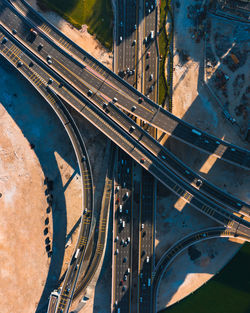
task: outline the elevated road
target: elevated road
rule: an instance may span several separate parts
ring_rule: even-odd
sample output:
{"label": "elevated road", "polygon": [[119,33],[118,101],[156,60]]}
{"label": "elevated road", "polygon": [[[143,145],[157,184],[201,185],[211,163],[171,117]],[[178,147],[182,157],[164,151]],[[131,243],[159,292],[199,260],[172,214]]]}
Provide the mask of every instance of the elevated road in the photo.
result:
{"label": "elevated road", "polygon": [[107,234],[109,217],[110,202],[112,193],[113,177],[113,173],[114,153],[112,153],[110,158],[105,180],[104,190],[102,200],[100,217],[95,230],[98,234],[97,238],[97,242],[94,249],[94,252],[92,253],[93,257],[90,262],[83,279],[78,283],[73,296],[73,299],[77,298],[81,294],[83,293],[91,282],[95,274],[99,267],[101,261],[103,257],[103,254],[105,250]]}
{"label": "elevated road", "polygon": [[157,299],[158,291],[161,279],[165,272],[169,266],[179,254],[192,245],[205,240],[222,237],[230,238],[234,238],[236,237],[240,239],[245,241],[249,241],[249,238],[240,235],[238,236],[233,230],[222,228],[209,228],[211,229],[202,230],[189,235],[185,237],[177,242],[165,252],[157,264],[154,274],[154,278],[152,283],[153,289],[152,287],[153,299],[153,307],[151,308],[151,312],[157,313]]}
{"label": "elevated road", "polygon": [[[118,125],[113,122],[109,117],[112,112],[116,112],[117,108],[111,104],[109,108],[109,115],[106,114],[106,109],[101,109],[102,105],[98,108],[81,95],[64,81],[63,85],[67,86],[67,89],[59,83],[57,74],[53,74],[56,78],[53,87],[56,91],[60,90],[60,95],[63,97],[83,115],[99,129],[124,150],[133,158],[151,173],[166,186],[179,196],[196,208],[224,225],[230,224],[230,226],[248,234],[249,230],[249,223],[234,215],[226,211],[200,194],[199,190],[188,184],[172,172],[161,159],[153,155],[154,148],[151,152],[143,147],[140,143],[147,138],[146,133],[142,135],[140,127],[131,135]],[[22,45],[21,50],[27,54],[21,53],[24,59],[27,55],[40,65],[35,67],[40,76],[47,75],[47,82],[50,77],[45,69],[51,74],[53,72],[49,68],[32,54]],[[9,39],[8,43],[0,46],[2,54],[6,56],[4,51],[8,51],[11,39],[17,46],[21,46],[15,38],[8,33],[1,26],[1,30]],[[124,114],[125,129],[129,130],[131,126],[132,120]],[[26,65],[18,68],[22,74],[25,71],[30,71],[30,61],[26,61]],[[135,137],[136,133],[139,137]]]}
{"label": "elevated road", "polygon": [[[182,178],[191,183],[195,181],[203,181],[199,186],[195,183],[193,183],[193,187],[198,187],[201,192],[203,192],[207,195],[211,194],[210,197],[214,202],[214,198],[220,204],[225,203],[226,206],[230,206],[237,211],[241,210],[241,212],[248,214],[248,205],[245,204],[231,196],[227,195],[214,186],[206,182],[188,168],[166,149],[164,148],[155,140],[146,133],[141,130],[138,126],[133,126],[137,129],[131,134],[136,138],[148,149],[158,157],[168,166],[171,165],[171,169],[178,173]],[[63,65],[67,63],[67,58],[63,59],[64,55],[59,52],[60,61],[53,57],[54,64],[50,65],[50,70],[52,69],[58,73],[58,81],[64,81],[64,85],[66,84],[65,80],[70,81],[70,86],[72,85],[83,95],[88,94],[89,90],[86,82],[82,80],[81,73],[85,72],[86,68],[82,69],[76,76],[77,69],[70,68],[70,63],[68,66],[70,70]],[[119,124],[128,132],[134,124],[134,122],[125,116],[122,111],[115,108],[113,103],[109,102],[109,109],[104,111],[109,113],[109,117],[116,121]],[[51,54],[51,49],[58,51],[44,40],[43,43],[44,47],[40,53],[33,49],[40,44],[38,40],[35,46],[31,44],[27,38],[29,35],[29,28],[27,25],[24,35],[22,36],[24,40],[23,43],[28,45],[38,57],[47,63],[47,56]],[[103,103],[107,101],[104,95],[97,91],[91,97],[91,101],[103,108]],[[7,7],[4,12],[9,21],[12,17],[20,22],[20,32],[24,32],[23,21],[18,19],[11,10],[9,12]],[[56,92],[61,96],[65,88],[59,88]],[[46,52],[45,47],[46,42],[48,45],[48,52]],[[124,127],[128,122],[130,120],[130,125],[125,127]],[[73,100],[70,96],[71,101],[67,100],[71,104]],[[19,33],[14,36],[18,39]],[[162,151],[164,154],[159,155]]]}
{"label": "elevated road", "polygon": [[[39,31],[39,35],[44,39],[48,37],[58,44],[63,52],[72,63],[70,66],[74,72],[79,71],[82,66],[86,66],[83,76],[90,84],[93,90],[101,92],[110,99],[118,98],[116,105],[138,117],[153,126],[199,149],[231,163],[240,166],[249,170],[250,166],[250,152],[208,134],[179,119],[160,107],[151,100],[143,95],[121,78],[108,69],[69,39],[43,18],[23,0],[10,1],[14,7],[26,16],[26,22],[30,25],[27,27],[36,27]],[[13,28],[17,20],[13,18],[8,20],[13,22]],[[6,6],[7,0],[1,0]],[[17,11],[13,11],[18,15]]]}

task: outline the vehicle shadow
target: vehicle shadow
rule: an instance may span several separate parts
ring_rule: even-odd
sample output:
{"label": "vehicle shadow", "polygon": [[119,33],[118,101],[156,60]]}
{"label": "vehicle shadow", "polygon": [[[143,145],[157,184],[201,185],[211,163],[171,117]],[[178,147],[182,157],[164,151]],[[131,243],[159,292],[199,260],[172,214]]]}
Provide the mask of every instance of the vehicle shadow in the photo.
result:
{"label": "vehicle shadow", "polygon": [[[58,283],[62,268],[63,263],[67,230],[67,215],[65,197],[64,193],[65,187],[62,180],[62,165],[59,166],[57,156],[74,169],[79,172],[75,156],[69,139],[61,123],[52,109],[17,71],[1,58],[2,83],[6,85],[6,90],[4,95],[0,95],[0,101],[6,110],[16,123],[30,144],[30,148],[33,149],[38,159],[44,175],[44,184],[48,184],[45,193],[48,205],[45,209],[46,213],[43,232],[46,252],[50,260],[49,270],[47,276],[42,295],[37,306],[36,313],[44,312],[51,291],[58,287]],[[48,235],[53,227],[53,239]],[[53,187],[50,185],[53,180]],[[5,101],[6,97],[10,100]]]}

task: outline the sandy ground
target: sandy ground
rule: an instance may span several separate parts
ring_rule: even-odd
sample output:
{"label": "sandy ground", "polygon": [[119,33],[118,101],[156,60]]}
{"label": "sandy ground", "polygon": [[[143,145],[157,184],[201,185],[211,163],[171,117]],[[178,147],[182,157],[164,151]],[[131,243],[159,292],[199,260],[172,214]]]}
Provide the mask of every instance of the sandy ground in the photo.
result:
{"label": "sandy ground", "polygon": [[[54,112],[49,106],[30,86],[18,73],[1,60],[0,113],[0,127],[2,134],[0,142],[0,167],[1,219],[0,238],[1,242],[0,257],[1,264],[0,281],[1,298],[0,302],[1,312],[5,313],[14,312],[44,312],[50,292],[58,286],[58,281],[65,271],[74,249],[78,233],[79,226],[72,232],[73,227],[77,224],[82,210],[81,181],[73,148],[63,127]],[[91,160],[94,176],[95,185],[104,178],[105,168],[102,161],[106,145],[106,139],[81,117],[77,115],[80,130],[84,137]],[[53,181],[53,202],[52,209],[48,207],[46,188],[43,181],[46,175]],[[53,244],[53,254],[49,258],[46,249],[49,243],[51,252]],[[21,290],[20,295],[15,293],[15,301],[13,297],[13,290]],[[100,191],[96,189],[96,199],[100,198]],[[65,251],[66,239],[69,239],[69,245]],[[30,142],[35,145],[34,151],[30,147]]]}
{"label": "sandy ground", "polygon": [[[54,288],[61,272],[64,254],[65,238],[79,217],[81,210],[81,188],[75,156],[69,140],[60,122],[48,105],[13,69],[1,61],[1,95],[0,99],[1,121],[0,125],[2,133],[1,140],[1,200],[1,259],[0,289],[1,291],[1,312],[34,312],[43,293],[43,299],[48,299],[48,288]],[[53,200],[52,211],[47,202],[47,193],[44,181],[46,175],[54,182],[53,193]],[[17,293],[14,300],[12,291],[21,289],[22,293]],[[67,206],[75,208],[67,215],[66,210]],[[52,248],[53,241],[53,253],[51,257],[47,254]],[[35,145],[34,151],[30,147],[30,143]]]}
{"label": "sandy ground", "polygon": [[113,57],[112,53],[105,49],[95,37],[91,35],[87,32],[87,25],[82,26],[81,30],[78,30],[59,16],[59,15],[53,12],[42,12],[37,5],[35,0],[28,0],[29,3],[38,11],[43,14],[45,18],[57,27],[67,36],[77,44],[104,64],[109,68],[112,69],[112,63]]}
{"label": "sandy ground", "polygon": [[[191,24],[187,16],[187,7],[194,1],[188,0],[184,2],[180,1],[180,9],[175,8],[173,0],[175,26],[174,35],[174,61],[173,84],[173,114],[218,137],[249,149],[249,144],[243,141],[228,122],[221,116],[221,111],[208,93],[203,83],[203,42],[197,44],[191,37],[190,30]],[[182,253],[170,267],[161,283],[159,295],[157,301],[159,310],[178,301],[192,292],[209,279],[223,267],[239,248],[241,244],[225,239],[217,239],[204,242],[196,246],[201,252],[201,257],[195,261],[191,261],[187,250]],[[160,185],[158,196],[156,223],[156,260],[177,240],[192,232],[212,226],[217,226],[217,224],[177,198],[165,188]],[[249,190],[250,178],[247,172],[208,155],[177,141],[166,137],[166,146],[188,165],[210,181],[224,190],[249,203],[250,199],[250,194]],[[186,62],[181,62],[177,49],[182,50],[191,58]]]}

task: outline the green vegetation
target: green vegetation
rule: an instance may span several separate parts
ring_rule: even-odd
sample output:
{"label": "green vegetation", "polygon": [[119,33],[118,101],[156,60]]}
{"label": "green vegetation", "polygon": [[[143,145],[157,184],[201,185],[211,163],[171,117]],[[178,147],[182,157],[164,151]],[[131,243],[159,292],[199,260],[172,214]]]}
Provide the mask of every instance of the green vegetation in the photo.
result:
{"label": "green vegetation", "polygon": [[161,311],[161,313],[216,313],[250,313],[250,243],[246,243],[237,254],[220,273],[210,280],[207,284],[196,291],[193,295],[188,297],[179,303],[165,310]]}
{"label": "green vegetation", "polygon": [[[173,21],[171,7],[171,0],[162,0],[160,10],[160,22],[159,33],[160,31],[159,40],[159,49],[161,58],[160,62],[159,73],[159,104],[162,105],[164,104],[166,99],[168,99],[169,107],[168,106],[169,111],[172,111],[172,99],[171,90],[172,80],[172,76],[173,58],[171,48],[173,33],[172,28],[173,30]],[[170,34],[169,32],[167,35],[165,26],[167,17],[170,17],[172,22]],[[166,79],[165,75],[165,64],[167,60],[168,64],[168,74]]]}
{"label": "green vegetation", "polygon": [[57,12],[60,15],[77,28],[80,29],[83,24],[88,24],[88,32],[91,34],[95,34],[98,40],[106,47],[111,51],[113,42],[112,35],[112,30],[113,16],[111,4],[111,1],[103,0],[38,0],[39,6],[43,9],[50,9]]}

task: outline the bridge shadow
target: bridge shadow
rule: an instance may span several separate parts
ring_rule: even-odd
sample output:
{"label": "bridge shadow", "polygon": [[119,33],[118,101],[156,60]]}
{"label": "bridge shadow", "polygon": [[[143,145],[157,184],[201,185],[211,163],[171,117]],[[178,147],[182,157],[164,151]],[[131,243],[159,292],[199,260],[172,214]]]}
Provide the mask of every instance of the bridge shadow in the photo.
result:
{"label": "bridge shadow", "polygon": [[[58,287],[58,283],[62,268],[64,256],[67,228],[67,218],[66,205],[64,193],[65,187],[63,183],[61,175],[62,167],[58,162],[58,157],[62,159],[78,173],[78,167],[70,141],[61,123],[47,102],[45,102],[20,74],[1,58],[1,68],[2,84],[6,84],[6,89],[5,93],[0,95],[0,101],[8,113],[16,123],[30,144],[30,148],[33,149],[38,159],[44,175],[46,185],[48,177],[53,183],[53,188],[47,186],[45,193],[49,206],[43,209],[47,212],[43,233],[45,240],[46,250],[50,259],[49,269],[43,291],[35,313],[44,312],[48,302],[48,298],[52,290]],[[53,239],[52,244],[48,235],[50,226],[53,230]],[[6,97],[11,100],[6,102]],[[63,136],[63,144],[57,144],[62,142]]]}

